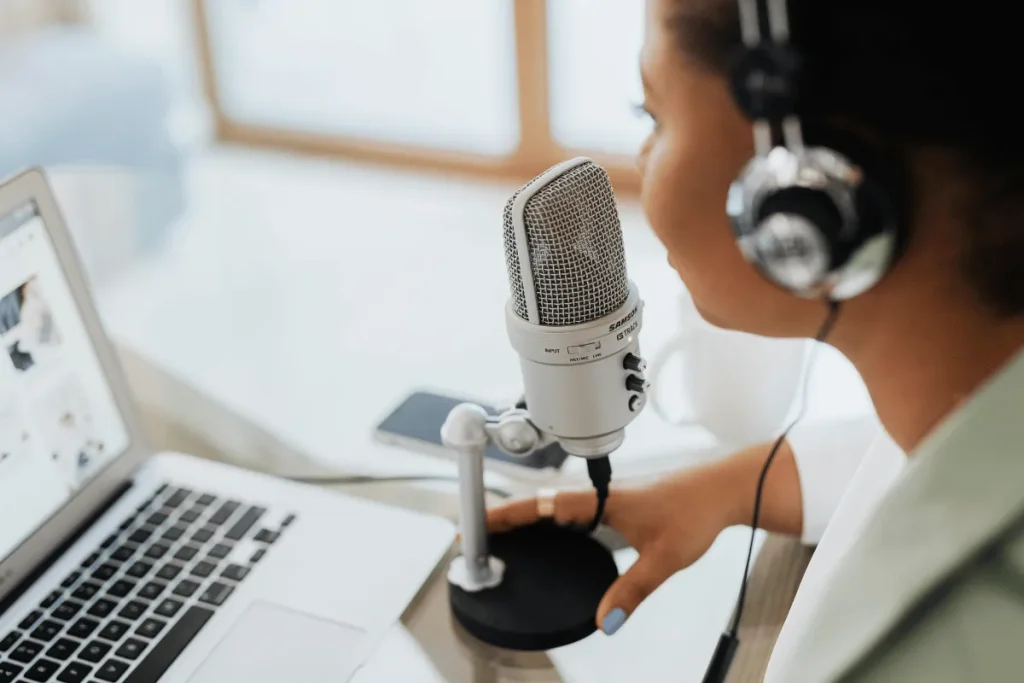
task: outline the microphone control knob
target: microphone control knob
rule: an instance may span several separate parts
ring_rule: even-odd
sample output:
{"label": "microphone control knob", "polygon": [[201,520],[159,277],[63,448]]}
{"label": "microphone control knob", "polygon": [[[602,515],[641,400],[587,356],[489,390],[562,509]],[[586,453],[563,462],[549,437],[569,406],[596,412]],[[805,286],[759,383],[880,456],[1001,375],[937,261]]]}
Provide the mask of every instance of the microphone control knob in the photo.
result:
{"label": "microphone control knob", "polygon": [[646,401],[645,396],[641,394],[637,394],[630,397],[628,404],[629,410],[632,412],[639,412],[643,407]]}
{"label": "microphone control knob", "polygon": [[623,365],[624,369],[640,373],[646,372],[647,364],[645,360],[631,353],[627,353],[623,360]]}
{"label": "microphone control knob", "polygon": [[649,382],[640,376],[631,373],[626,380],[626,387],[629,391],[641,394],[645,392],[649,387]]}

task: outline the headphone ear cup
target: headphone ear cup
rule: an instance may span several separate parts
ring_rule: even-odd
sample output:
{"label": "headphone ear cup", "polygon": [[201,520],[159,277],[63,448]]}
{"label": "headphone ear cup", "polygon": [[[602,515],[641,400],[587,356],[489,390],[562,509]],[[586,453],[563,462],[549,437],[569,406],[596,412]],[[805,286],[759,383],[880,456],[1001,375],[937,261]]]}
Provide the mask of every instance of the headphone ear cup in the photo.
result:
{"label": "headphone ear cup", "polygon": [[795,216],[805,219],[821,233],[822,243],[827,245],[827,252],[824,256],[829,269],[833,268],[836,260],[842,257],[836,250],[844,224],[843,216],[833,200],[825,192],[800,186],[789,186],[778,190],[770,194],[763,199],[756,213],[756,220],[760,223],[764,223],[773,215],[782,215]]}
{"label": "headphone ear cup", "polygon": [[898,253],[902,224],[887,185],[879,184],[859,166],[834,149],[819,147],[805,148],[796,154],[779,146],[763,157],[753,159],[731,188],[727,207],[741,251],[769,280],[796,295],[808,298],[846,299],[858,295],[876,284],[888,270]]}

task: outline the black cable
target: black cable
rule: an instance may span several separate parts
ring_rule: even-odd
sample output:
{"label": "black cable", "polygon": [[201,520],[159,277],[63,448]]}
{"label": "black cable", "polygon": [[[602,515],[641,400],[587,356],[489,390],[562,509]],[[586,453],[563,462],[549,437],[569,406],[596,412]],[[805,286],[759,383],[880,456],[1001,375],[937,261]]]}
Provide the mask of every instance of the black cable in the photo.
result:
{"label": "black cable", "polygon": [[[350,485],[401,482],[443,481],[459,483],[459,476],[437,475],[410,475],[382,476],[364,475],[344,476],[292,475],[277,475],[285,479],[300,483],[331,485]],[[500,488],[485,486],[485,491],[505,499],[513,497],[510,492]]]}
{"label": "black cable", "polygon": [[597,507],[595,515],[588,527],[589,532],[595,531],[602,522],[607,499],[609,495],[612,471],[609,457],[605,456],[598,458],[587,459],[588,474],[597,494]]}
{"label": "black cable", "polygon": [[760,517],[760,511],[764,486],[769,469],[779,449],[793,427],[802,419],[807,408],[807,390],[819,344],[824,341],[833,328],[840,310],[839,302],[828,301],[828,312],[814,339],[815,343],[808,357],[800,408],[796,417],[786,428],[774,443],[760,472],[755,497],[751,525],[751,533],[742,581],[731,626],[721,636],[704,677],[704,683],[720,683],[725,680],[733,657],[739,645],[738,632],[745,604],[750,567],[752,561],[753,549]]}
{"label": "black cable", "polygon": [[803,417],[807,408],[807,388],[819,345],[824,341],[833,328],[840,310],[840,302],[828,301],[829,309],[825,319],[814,338],[815,342],[808,357],[807,370],[804,380],[804,388],[800,409],[797,415],[775,442],[761,470],[756,491],[751,524],[751,534],[742,582],[732,625],[726,636],[736,640],[745,602],[748,579],[754,543],[759,521],[764,486],[768,472],[780,447],[791,430]]}

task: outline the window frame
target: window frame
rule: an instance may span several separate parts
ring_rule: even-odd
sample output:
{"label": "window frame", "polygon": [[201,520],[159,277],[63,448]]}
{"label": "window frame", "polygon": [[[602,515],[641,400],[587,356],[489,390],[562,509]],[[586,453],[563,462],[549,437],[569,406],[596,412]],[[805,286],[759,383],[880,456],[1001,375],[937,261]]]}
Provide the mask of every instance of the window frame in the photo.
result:
{"label": "window frame", "polygon": [[206,7],[208,0],[193,0],[200,74],[203,88],[212,112],[215,138],[220,142],[291,151],[312,155],[351,159],[402,167],[522,181],[533,177],[560,161],[581,155],[590,157],[608,171],[616,191],[633,194],[639,191],[640,179],[633,157],[565,147],[551,136],[547,42],[547,0],[513,0],[520,139],[518,146],[511,154],[503,156],[480,155],[458,151],[434,149],[347,136],[252,124],[231,119],[226,113],[220,98]]}

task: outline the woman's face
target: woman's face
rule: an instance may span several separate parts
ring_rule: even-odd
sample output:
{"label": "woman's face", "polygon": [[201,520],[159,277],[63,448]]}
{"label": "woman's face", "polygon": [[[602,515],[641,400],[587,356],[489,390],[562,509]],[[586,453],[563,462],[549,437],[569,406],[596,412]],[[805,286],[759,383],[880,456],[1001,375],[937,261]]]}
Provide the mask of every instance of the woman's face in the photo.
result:
{"label": "woman's face", "polygon": [[702,0],[647,0],[646,36],[641,58],[646,108],[654,122],[654,130],[644,144],[637,162],[643,178],[642,201],[650,225],[668,250],[669,261],[687,286],[699,311],[713,325],[771,336],[810,336],[821,319],[821,305],[789,295],[768,282],[743,258],[735,241],[725,210],[728,188],[753,154],[752,128],[732,100],[726,79],[688,60],[668,24],[669,16],[690,4],[698,11]]}

